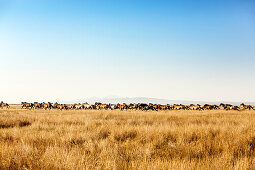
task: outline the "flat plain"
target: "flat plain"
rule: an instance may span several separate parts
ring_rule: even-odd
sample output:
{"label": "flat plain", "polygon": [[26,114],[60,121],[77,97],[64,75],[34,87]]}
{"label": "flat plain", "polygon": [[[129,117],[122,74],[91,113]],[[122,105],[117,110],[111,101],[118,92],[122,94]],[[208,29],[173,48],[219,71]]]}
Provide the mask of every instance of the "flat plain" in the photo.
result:
{"label": "flat plain", "polygon": [[31,110],[19,109],[12,106],[10,109],[0,109],[0,165],[1,169],[255,169],[255,111],[226,111],[222,110],[212,111],[137,111],[101,110]]}

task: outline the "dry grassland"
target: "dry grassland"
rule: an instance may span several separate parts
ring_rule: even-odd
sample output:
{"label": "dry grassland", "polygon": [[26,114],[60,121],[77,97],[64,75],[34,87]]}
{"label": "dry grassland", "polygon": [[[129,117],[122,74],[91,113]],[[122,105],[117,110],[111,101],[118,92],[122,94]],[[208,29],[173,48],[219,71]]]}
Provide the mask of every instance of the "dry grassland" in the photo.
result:
{"label": "dry grassland", "polygon": [[164,111],[160,112],[124,111],[62,111],[54,110],[50,111],[40,110],[31,111],[27,110],[11,109],[0,109],[0,168],[3,169],[255,169],[255,111]]}

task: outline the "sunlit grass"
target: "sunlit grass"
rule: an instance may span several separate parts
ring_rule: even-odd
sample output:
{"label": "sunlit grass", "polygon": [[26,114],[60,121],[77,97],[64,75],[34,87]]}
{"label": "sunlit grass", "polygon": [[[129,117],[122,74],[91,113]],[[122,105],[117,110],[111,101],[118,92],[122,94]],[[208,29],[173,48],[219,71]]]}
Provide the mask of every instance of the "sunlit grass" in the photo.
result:
{"label": "sunlit grass", "polygon": [[146,111],[98,111],[88,110],[76,111],[42,110],[0,109],[0,167],[3,169],[132,169],[240,169],[254,169],[255,153],[255,111],[164,111],[160,112]]}

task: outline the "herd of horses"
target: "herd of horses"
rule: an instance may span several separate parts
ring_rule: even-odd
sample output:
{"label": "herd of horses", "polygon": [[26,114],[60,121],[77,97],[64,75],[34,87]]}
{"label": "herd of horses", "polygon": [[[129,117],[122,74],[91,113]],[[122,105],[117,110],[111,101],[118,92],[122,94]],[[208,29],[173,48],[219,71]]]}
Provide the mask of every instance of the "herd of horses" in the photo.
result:
{"label": "herd of horses", "polygon": [[[199,111],[206,110],[235,110],[239,111],[246,110],[255,110],[255,106],[253,105],[246,105],[243,103],[239,105],[223,104],[222,102],[220,105],[204,104],[205,105],[195,104],[186,105],[180,104],[171,104],[173,105],[168,104],[164,105],[158,104],[147,104],[143,103],[133,104],[105,104],[98,102],[94,104],[82,103],[84,104],[63,104],[47,102],[48,103],[42,102],[44,103],[34,102],[35,103],[22,102],[21,104],[21,108],[26,109],[46,109],[73,110],[117,110],[115,109],[124,110],[145,110],[143,111],[151,110],[155,111],[164,110],[201,110]],[[11,106],[2,101],[0,104],[0,108],[4,108],[4,107],[8,108]]]}

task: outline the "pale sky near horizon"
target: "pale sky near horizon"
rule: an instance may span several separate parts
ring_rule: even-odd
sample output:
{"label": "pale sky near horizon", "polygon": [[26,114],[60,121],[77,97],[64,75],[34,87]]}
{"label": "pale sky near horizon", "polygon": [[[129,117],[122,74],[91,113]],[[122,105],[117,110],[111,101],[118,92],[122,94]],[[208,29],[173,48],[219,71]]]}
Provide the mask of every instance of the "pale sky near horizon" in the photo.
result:
{"label": "pale sky near horizon", "polygon": [[100,97],[113,95],[127,97],[148,97],[178,100],[216,101],[246,101],[255,102],[255,1],[249,0],[217,0],[213,1],[205,0],[176,0],[170,1],[162,0],[37,0],[0,0],[0,100],[12,103],[18,103],[22,101],[40,101],[73,100],[96,96]]}

